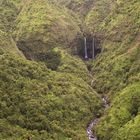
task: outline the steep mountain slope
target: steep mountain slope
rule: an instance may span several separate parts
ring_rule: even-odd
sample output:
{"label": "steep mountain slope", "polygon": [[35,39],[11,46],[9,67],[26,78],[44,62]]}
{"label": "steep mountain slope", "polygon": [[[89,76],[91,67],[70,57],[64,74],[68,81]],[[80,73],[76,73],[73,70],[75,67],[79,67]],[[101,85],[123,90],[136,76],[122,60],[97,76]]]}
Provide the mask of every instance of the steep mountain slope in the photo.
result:
{"label": "steep mountain slope", "polygon": [[[89,120],[100,114],[102,103],[96,92],[90,87],[90,75],[85,64],[79,57],[71,56],[67,48],[71,42],[80,32],[79,23],[78,19],[74,16],[66,9],[62,10],[59,6],[55,5],[48,1],[43,0],[29,1],[8,0],[1,3],[1,17],[0,25],[1,29],[0,44],[0,131],[0,139],[7,140],[20,140],[30,139],[37,140],[44,139],[55,140],[78,139],[83,140],[87,139],[85,128]],[[26,60],[28,59],[32,59],[32,61]],[[24,53],[25,57],[22,57]]]}
{"label": "steep mountain slope", "polygon": [[23,56],[21,52],[18,49],[15,42],[12,37],[11,33],[12,31],[13,26],[14,28],[14,20],[15,20],[18,13],[18,9],[17,5],[14,5],[18,3],[13,3],[13,1],[4,0],[6,1],[1,1],[0,14],[0,47],[4,49],[5,50],[9,51],[14,54],[16,54],[22,56]]}
{"label": "steep mountain slope", "polygon": [[65,6],[69,9],[77,13],[80,17],[84,17],[90,10],[92,7],[94,3],[94,0],[66,0],[68,1],[64,0],[51,0],[55,3],[57,3],[61,5]]}
{"label": "steep mountain slope", "polygon": [[62,9],[58,6],[56,6],[50,2],[49,2],[45,0],[31,0],[27,2],[26,2],[19,15],[16,20],[16,25],[15,36],[19,49],[23,51],[25,56],[29,59],[36,60],[42,60],[46,54],[47,53],[51,50],[52,53],[53,49],[53,48],[58,47],[68,47],[71,42],[76,38],[77,34],[80,34],[80,29],[78,25],[78,20],[75,16],[70,13],[69,13],[67,9]]}
{"label": "steep mountain slope", "polygon": [[140,93],[139,88],[140,90],[140,66],[139,68],[140,62],[140,31],[139,33],[140,25],[140,0],[127,0],[114,1],[108,0],[106,1],[97,1],[92,9],[87,16],[85,21],[86,27],[86,31],[91,33],[95,38],[100,40],[100,45],[102,48],[102,52],[96,60],[92,63],[93,83],[93,87],[98,93],[102,94],[106,94],[110,100],[111,104],[110,109],[107,110],[104,116],[100,121],[97,127],[97,136],[102,140],[125,140],[123,139],[135,140],[140,139],[139,118],[139,114],[140,102],[139,98]]}
{"label": "steep mountain slope", "polygon": [[[108,0],[107,4],[105,6],[104,2],[100,2],[100,4],[97,3],[96,7],[88,14],[85,22],[89,31],[98,38],[100,39],[100,41],[102,48],[103,53],[100,56],[95,63],[93,67],[93,73],[95,73],[94,78],[94,88],[96,88],[98,92],[102,93],[115,92],[126,85],[128,83],[131,76],[136,74],[140,72],[138,71],[137,67],[134,71],[134,65],[137,66],[139,62],[139,39],[140,33],[139,35],[140,21],[140,14],[139,1],[124,1],[115,2],[110,4],[110,0]],[[112,5],[111,12],[105,12],[109,5]],[[133,68],[133,74],[132,72],[131,68],[132,70]]]}
{"label": "steep mountain slope", "polygon": [[[113,101],[112,100],[111,106],[107,111],[105,115],[100,121],[99,125],[97,127],[97,134],[101,140],[125,140],[123,139],[135,140],[140,139],[140,135],[139,122],[140,118],[139,114],[140,102],[140,82],[133,84],[122,90],[121,92],[117,93],[117,95]],[[108,133],[109,132],[111,133]]]}
{"label": "steep mountain slope", "polygon": [[[100,105],[100,101],[96,94],[89,85],[80,78],[69,74],[58,72],[53,72],[47,69],[45,65],[41,64],[37,64],[36,62],[31,62],[11,55],[6,53],[2,52],[0,58],[0,67],[1,65],[0,73],[1,77],[0,88],[1,109],[0,114],[1,117],[0,122],[0,126],[1,132],[0,139],[26,139],[29,137],[32,139],[66,139],[70,138],[75,139],[86,139],[85,127],[90,118],[92,118],[92,113],[94,109],[95,114],[99,111]],[[6,127],[8,123],[8,128]]]}
{"label": "steep mountain slope", "polygon": [[[88,139],[86,132],[86,128],[88,123],[95,118],[102,116],[97,125],[93,130],[97,136],[99,140],[139,140],[140,138],[140,56],[140,2],[140,0],[68,0],[1,0],[0,3],[0,139],[5,140],[61,140],[84,140]],[[77,54],[78,49],[83,49],[84,45],[83,37],[85,36],[87,39],[94,37],[97,47],[101,48],[101,52],[97,55],[95,60],[88,61],[84,61]],[[103,115],[104,106],[100,97],[101,96],[107,97],[110,107],[105,110]]]}

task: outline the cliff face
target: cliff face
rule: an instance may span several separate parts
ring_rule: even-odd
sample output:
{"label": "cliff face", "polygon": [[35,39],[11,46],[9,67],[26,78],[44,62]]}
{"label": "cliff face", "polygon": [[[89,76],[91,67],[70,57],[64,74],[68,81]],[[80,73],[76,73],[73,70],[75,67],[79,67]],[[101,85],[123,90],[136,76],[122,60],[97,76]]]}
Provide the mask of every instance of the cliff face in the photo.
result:
{"label": "cliff face", "polygon": [[[139,0],[83,0],[71,0],[67,1],[61,0],[4,0],[0,2],[0,68],[0,98],[1,102],[0,107],[0,128],[2,131],[0,134],[0,139],[6,140],[19,139],[28,139],[71,140],[84,140],[88,139],[86,132],[86,125],[97,116],[103,115],[94,131],[101,140],[135,140],[140,139],[140,117],[139,113],[140,107],[140,34],[140,4]],[[89,40],[94,37],[98,43],[96,47],[100,47],[101,51],[97,56],[95,60],[84,61],[77,55],[79,51],[83,46],[83,39],[84,35]],[[98,94],[107,96],[110,103],[110,108],[105,111],[104,116],[102,112],[103,104]]]}

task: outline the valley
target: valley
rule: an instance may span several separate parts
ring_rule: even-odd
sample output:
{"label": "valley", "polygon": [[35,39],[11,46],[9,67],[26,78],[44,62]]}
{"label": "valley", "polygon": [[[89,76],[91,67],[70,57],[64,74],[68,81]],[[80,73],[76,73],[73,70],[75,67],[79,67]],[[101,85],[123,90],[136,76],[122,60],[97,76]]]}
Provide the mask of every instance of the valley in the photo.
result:
{"label": "valley", "polygon": [[140,140],[140,46],[140,42],[139,38],[140,34],[140,0],[47,0],[0,0],[0,139],[3,140],[94,140]]}

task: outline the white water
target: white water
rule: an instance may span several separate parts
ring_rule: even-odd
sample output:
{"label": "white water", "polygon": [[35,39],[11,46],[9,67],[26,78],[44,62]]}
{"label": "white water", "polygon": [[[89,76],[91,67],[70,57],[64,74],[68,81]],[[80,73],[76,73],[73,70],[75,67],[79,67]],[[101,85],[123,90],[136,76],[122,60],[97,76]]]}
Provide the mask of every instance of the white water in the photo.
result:
{"label": "white water", "polygon": [[[99,121],[99,118],[96,118],[90,122],[87,128],[87,133],[89,140],[98,140],[97,136],[93,133],[92,129],[96,126]],[[109,103],[108,105],[106,97],[103,97],[102,100],[103,100],[105,109],[109,107]]]}
{"label": "white water", "polygon": [[85,59],[88,59],[87,48],[87,41],[85,36],[84,38],[84,42],[85,54]]}
{"label": "white water", "polygon": [[97,140],[97,137],[93,134],[92,129],[98,122],[100,120],[97,118],[92,121],[91,122],[88,126],[87,128],[87,132],[89,140]]}
{"label": "white water", "polygon": [[95,38],[93,36],[92,45],[92,59],[96,58],[95,57]]}

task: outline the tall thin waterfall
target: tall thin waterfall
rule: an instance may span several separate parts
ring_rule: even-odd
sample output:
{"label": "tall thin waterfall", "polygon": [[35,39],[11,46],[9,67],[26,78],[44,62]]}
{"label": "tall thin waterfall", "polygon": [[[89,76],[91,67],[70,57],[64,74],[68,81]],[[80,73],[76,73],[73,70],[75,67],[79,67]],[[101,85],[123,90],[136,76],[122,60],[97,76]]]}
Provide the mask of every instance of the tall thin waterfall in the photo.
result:
{"label": "tall thin waterfall", "polygon": [[95,38],[93,36],[92,45],[92,59],[96,58],[95,57]]}
{"label": "tall thin waterfall", "polygon": [[84,37],[84,41],[85,53],[85,59],[89,58],[88,57],[87,50],[87,41],[86,37]]}

